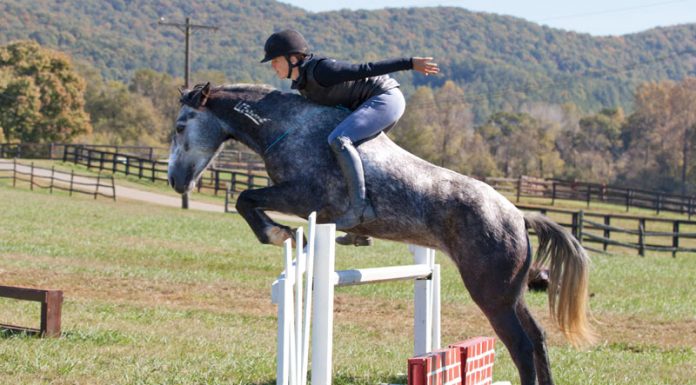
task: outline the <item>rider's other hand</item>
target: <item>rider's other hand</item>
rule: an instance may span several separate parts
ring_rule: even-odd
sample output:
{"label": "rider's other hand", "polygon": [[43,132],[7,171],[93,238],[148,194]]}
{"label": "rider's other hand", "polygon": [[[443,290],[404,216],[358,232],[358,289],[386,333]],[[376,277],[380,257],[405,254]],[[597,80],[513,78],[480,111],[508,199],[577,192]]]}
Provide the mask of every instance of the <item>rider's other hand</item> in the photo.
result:
{"label": "rider's other hand", "polygon": [[420,72],[426,75],[439,73],[439,69],[438,64],[432,61],[434,59],[431,57],[412,57],[413,70]]}

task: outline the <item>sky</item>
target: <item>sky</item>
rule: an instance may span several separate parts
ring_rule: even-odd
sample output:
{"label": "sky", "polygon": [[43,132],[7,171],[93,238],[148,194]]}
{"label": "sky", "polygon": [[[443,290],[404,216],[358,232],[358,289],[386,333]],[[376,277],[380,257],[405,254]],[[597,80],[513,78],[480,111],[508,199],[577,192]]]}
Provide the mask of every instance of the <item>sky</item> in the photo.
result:
{"label": "sky", "polygon": [[316,12],[344,9],[377,9],[391,7],[457,6],[470,10],[514,16],[539,24],[570,31],[586,33],[596,36],[620,35],[639,32],[656,27],[690,23],[696,23],[696,0],[584,0],[580,1],[546,0],[330,0],[280,0],[281,2],[291,4],[309,11]]}

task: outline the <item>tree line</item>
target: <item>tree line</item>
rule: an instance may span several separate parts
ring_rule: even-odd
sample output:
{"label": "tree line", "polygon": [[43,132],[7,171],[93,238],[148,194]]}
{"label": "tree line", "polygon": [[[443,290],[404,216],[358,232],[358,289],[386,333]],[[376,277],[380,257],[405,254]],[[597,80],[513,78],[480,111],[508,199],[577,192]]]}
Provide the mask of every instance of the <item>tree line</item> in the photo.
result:
{"label": "tree line", "polygon": [[[588,115],[572,103],[556,104],[534,101],[508,106],[490,114],[480,122],[476,119],[470,91],[449,80],[437,87],[423,85],[409,93],[406,113],[389,135],[404,148],[437,165],[470,175],[515,177],[521,175],[573,179],[656,189],[672,193],[695,193],[694,176],[696,160],[692,154],[696,140],[696,78],[686,77],[679,81],[668,80],[642,83],[633,91],[634,110],[627,114],[622,107],[605,108]],[[103,79],[99,71],[85,63],[73,63],[68,55],[44,48],[35,42],[22,41],[0,47],[0,141],[25,142],[83,142],[124,145],[129,144],[166,146],[172,131],[172,124],[179,108],[177,87],[184,83],[181,79],[149,69],[136,70],[128,83]],[[226,83],[225,74],[216,71],[194,72],[193,81],[210,81],[215,84]]]}

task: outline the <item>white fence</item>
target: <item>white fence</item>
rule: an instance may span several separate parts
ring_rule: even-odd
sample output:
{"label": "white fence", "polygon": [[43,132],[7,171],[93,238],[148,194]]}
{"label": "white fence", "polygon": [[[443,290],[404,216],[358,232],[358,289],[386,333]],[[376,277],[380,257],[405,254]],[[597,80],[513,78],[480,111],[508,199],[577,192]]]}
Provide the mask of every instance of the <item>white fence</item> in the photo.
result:
{"label": "white fence", "polygon": [[285,270],[272,285],[272,301],[278,305],[278,346],[277,385],[306,385],[307,380],[310,326],[311,315],[312,349],[312,385],[330,385],[332,381],[333,315],[334,287],[400,280],[415,280],[414,307],[414,355],[418,355],[440,348],[440,266],[434,263],[434,250],[416,246],[409,246],[414,258],[414,265],[358,269],[335,271],[335,224],[316,225],[316,216],[313,212],[309,219],[307,239],[308,245],[302,249],[303,232],[301,228],[297,230],[295,260],[290,239],[285,242],[284,256]]}

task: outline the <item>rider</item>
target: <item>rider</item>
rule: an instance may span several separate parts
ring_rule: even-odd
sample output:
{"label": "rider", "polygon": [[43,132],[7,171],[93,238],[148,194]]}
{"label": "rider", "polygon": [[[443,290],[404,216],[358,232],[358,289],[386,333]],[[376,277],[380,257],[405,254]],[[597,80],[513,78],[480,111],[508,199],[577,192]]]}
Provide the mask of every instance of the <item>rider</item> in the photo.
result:
{"label": "rider", "polygon": [[292,80],[292,88],[311,101],[327,106],[341,106],[353,112],[337,126],[329,135],[328,142],[339,164],[341,172],[347,183],[350,202],[350,209],[335,221],[338,229],[348,229],[375,219],[376,215],[366,193],[362,162],[354,144],[374,137],[382,131],[392,128],[405,111],[405,100],[399,88],[399,83],[387,74],[404,70],[415,70],[426,75],[439,73],[438,65],[428,57],[400,58],[362,64],[351,64],[312,54],[304,37],[297,31],[289,29],[272,34],[267,40],[264,47],[265,53],[262,63],[270,61],[278,77]]}

